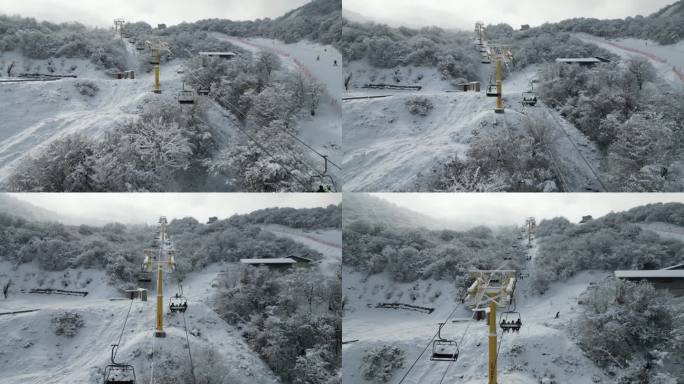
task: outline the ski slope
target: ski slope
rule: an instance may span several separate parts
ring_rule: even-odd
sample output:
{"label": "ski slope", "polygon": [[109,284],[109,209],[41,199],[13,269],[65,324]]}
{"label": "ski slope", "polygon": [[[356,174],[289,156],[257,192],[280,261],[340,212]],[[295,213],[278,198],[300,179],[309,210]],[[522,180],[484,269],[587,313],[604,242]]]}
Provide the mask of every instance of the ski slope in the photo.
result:
{"label": "ski slope", "polygon": [[[180,61],[172,61],[161,66],[162,95],[156,95],[151,92],[153,87],[153,74],[136,72],[136,80],[119,80],[108,78],[105,74],[83,60],[65,59],[65,69],[75,65],[78,69],[70,73],[79,77],[43,82],[11,83],[0,83],[0,167],[0,186],[4,183],[18,163],[27,156],[36,155],[50,143],[67,135],[77,133],[92,137],[100,137],[126,121],[135,118],[145,106],[161,98],[175,103],[176,94],[181,88],[181,77],[176,71]],[[81,95],[74,85],[83,81],[93,82],[100,90],[92,97]],[[0,56],[2,60],[20,60],[14,52]],[[45,67],[39,63],[32,68]]]}
{"label": "ski slope", "polygon": [[[470,320],[471,311],[462,304],[458,293],[449,281],[422,280],[412,283],[394,283],[385,275],[365,276],[344,268],[343,294],[348,303],[344,319],[343,342],[343,383],[369,383],[362,376],[363,357],[369,349],[387,344],[397,346],[406,353],[403,367],[394,371],[390,383],[473,383],[486,383],[488,370],[487,327],[485,323]],[[549,290],[541,296],[529,292],[526,279],[517,282],[514,304],[510,309],[520,313],[523,325],[519,333],[499,333],[498,377],[501,383],[535,384],[548,380],[558,383],[577,383],[610,382],[609,378],[587,358],[573,340],[569,327],[578,314],[577,298],[591,283],[603,279],[608,273],[596,272],[584,272],[564,282],[552,284]],[[458,342],[460,353],[458,361],[451,363],[430,360],[431,341],[436,334],[439,323],[449,319],[442,331],[442,337]],[[379,302],[399,302],[434,308],[431,314],[402,310],[370,308]],[[554,317],[559,312],[559,319]]]}
{"label": "ski slope", "polygon": [[594,44],[609,51],[618,55],[623,58],[628,58],[636,56],[648,59],[655,68],[659,76],[674,88],[680,89],[684,88],[684,41],[669,45],[664,46],[652,41],[632,38],[611,39],[607,39],[583,33],[578,33],[574,35],[585,42]]}
{"label": "ski slope", "polygon": [[[152,383],[191,382],[185,327],[182,314],[170,314],[165,302],[165,338],[153,338],[155,298],[154,292],[150,292],[149,301],[111,300],[122,297],[106,280],[103,272],[88,270],[69,270],[67,279],[64,272],[44,272],[30,265],[23,265],[16,271],[7,263],[0,263],[0,280],[10,275],[15,283],[8,299],[0,302],[0,312],[23,309],[41,309],[30,313],[0,316],[0,327],[5,332],[0,344],[0,369],[2,373],[2,384],[35,384],[101,383],[104,366],[109,363],[110,347],[119,337],[127,311],[131,309],[116,360],[134,365],[138,382]],[[209,305],[214,290],[210,285],[221,269],[214,264],[203,271],[189,274],[184,281],[184,291],[188,299],[188,309],[185,315],[193,361],[198,380],[208,375],[217,382],[270,384],[279,382],[265,364],[251,351],[241,338],[240,331],[222,321]],[[50,321],[53,316],[65,311],[74,312],[82,316],[85,325],[73,338],[55,335]],[[40,286],[64,289],[63,281],[82,290],[91,290],[87,297],[19,293],[21,289],[33,288],[40,282]],[[176,292],[175,280],[166,278],[165,299]]]}
{"label": "ski slope", "polygon": [[[345,151],[343,166],[344,189],[348,191],[406,191],[415,190],[415,182],[420,172],[428,172],[449,157],[456,154],[463,156],[467,150],[473,129],[494,119],[493,103],[482,93],[411,92],[398,94],[386,98],[353,100],[345,101],[344,106],[343,118],[345,129],[343,133],[343,144]],[[426,117],[412,115],[404,103],[417,96],[428,97],[435,107]]]}
{"label": "ski slope", "polygon": [[[341,54],[332,46],[302,41],[290,44],[286,44],[278,40],[261,38],[245,38],[230,36],[220,33],[213,33],[212,36],[218,39],[228,41],[237,46],[251,52],[269,51],[278,55],[287,68],[301,73],[308,78],[325,86],[315,117],[305,112],[301,115],[298,124],[298,137],[305,143],[320,153],[328,156],[333,163],[340,165],[342,160],[341,138],[342,134],[341,112],[342,78],[341,70],[342,60]],[[319,171],[323,171],[324,163],[322,158],[309,150],[305,149],[309,154],[313,164]],[[337,180],[340,170],[331,165],[327,169]],[[334,65],[335,59],[339,65]]]}
{"label": "ski slope", "polygon": [[319,268],[322,273],[327,276],[335,276],[339,270],[342,262],[342,231],[338,229],[314,230],[305,230],[278,225],[265,225],[262,228],[278,236],[288,238],[304,245],[322,254],[323,258],[319,263]]}

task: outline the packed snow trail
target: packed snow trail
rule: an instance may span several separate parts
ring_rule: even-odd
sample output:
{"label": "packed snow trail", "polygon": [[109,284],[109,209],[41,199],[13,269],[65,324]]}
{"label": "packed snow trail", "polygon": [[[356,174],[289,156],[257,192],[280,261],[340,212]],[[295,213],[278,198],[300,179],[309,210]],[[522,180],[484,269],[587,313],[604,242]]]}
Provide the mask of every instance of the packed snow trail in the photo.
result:
{"label": "packed snow trail", "polygon": [[615,39],[607,39],[583,33],[576,33],[575,36],[585,42],[593,44],[610,51],[624,58],[635,56],[646,58],[653,64],[659,75],[674,87],[680,88],[684,87],[684,41],[669,45],[664,46],[652,41],[631,38]]}
{"label": "packed snow trail", "polygon": [[324,256],[320,263],[319,267],[322,273],[328,276],[335,276],[339,270],[342,262],[342,231],[338,229],[320,230],[304,230],[287,227],[279,225],[267,225],[262,227],[273,234],[291,239],[321,253]]}

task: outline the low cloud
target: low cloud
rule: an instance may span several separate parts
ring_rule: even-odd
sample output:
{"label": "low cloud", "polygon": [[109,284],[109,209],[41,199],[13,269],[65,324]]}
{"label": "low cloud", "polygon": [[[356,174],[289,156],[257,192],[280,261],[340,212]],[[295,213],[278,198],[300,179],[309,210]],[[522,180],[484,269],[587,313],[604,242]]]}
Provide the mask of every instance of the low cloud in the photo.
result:
{"label": "low cloud", "polygon": [[0,13],[28,17],[55,22],[67,22],[76,21],[87,25],[104,27],[110,26],[115,18],[123,18],[130,21],[144,21],[154,25],[158,23],[177,24],[184,21],[189,22],[201,19],[220,18],[235,20],[252,20],[260,18],[275,18],[308,2],[307,0],[253,0],[249,1],[235,0],[167,0],[162,2],[149,0],[84,1],[80,0],[0,0]]}
{"label": "low cloud", "polygon": [[546,22],[555,22],[570,18],[581,17],[605,19],[623,18],[640,14],[646,16],[672,3],[674,0],[626,0],[618,2],[606,0],[549,0],[545,1],[531,0],[519,0],[515,1],[503,0],[456,1],[433,0],[416,1],[412,0],[344,0],[343,7],[368,18],[393,25],[418,26],[435,25],[447,28],[472,29],[476,20],[481,20],[488,24],[507,23],[516,28],[523,24],[540,25]]}

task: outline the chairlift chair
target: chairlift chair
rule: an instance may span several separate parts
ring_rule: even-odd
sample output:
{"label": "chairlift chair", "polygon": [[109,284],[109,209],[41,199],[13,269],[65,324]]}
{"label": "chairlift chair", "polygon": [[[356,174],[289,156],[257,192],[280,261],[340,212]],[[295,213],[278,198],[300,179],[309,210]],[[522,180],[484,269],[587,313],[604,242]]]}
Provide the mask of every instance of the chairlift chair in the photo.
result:
{"label": "chairlift chair", "polygon": [[152,279],[151,272],[142,270],[144,271],[139,272],[138,275],[138,281],[142,283],[148,283],[152,281]]}
{"label": "chairlift chair", "polygon": [[179,93],[177,98],[180,105],[191,105],[195,103],[195,96],[193,91],[191,90],[186,90],[185,87],[185,82],[183,82],[182,89]]}
{"label": "chairlift chair", "polygon": [[499,96],[499,95],[496,84],[494,84],[490,83],[487,88],[486,95],[488,97],[495,97]]}
{"label": "chairlift chair", "polygon": [[535,106],[538,100],[536,94],[533,92],[528,92],[530,91],[526,92],[522,92],[522,104],[525,105],[531,106]]}
{"label": "chairlift chair", "polygon": [[[507,311],[502,313],[500,317],[500,328],[506,331],[512,330],[515,331],[519,331],[522,325],[521,316],[519,312],[511,311]],[[512,317],[510,321],[508,321],[509,317]]]}
{"label": "chairlift chair", "polygon": [[172,296],[169,301],[169,308],[172,313],[179,312],[184,313],[187,309],[187,299],[183,296],[179,294],[175,294],[177,295]]}
{"label": "chairlift chair", "polygon": [[112,344],[111,363],[105,367],[104,374],[104,384],[136,384],[136,377],[134,367],[128,364],[116,363],[114,359],[115,357],[116,349],[118,349],[118,344]]}
{"label": "chairlift chair", "polygon": [[328,166],[328,155],[322,155],[324,162],[324,170],[320,173],[311,177],[311,190],[315,192],[337,192],[336,184],[334,180],[331,176],[327,174]]}
{"label": "chairlift chair", "polygon": [[441,330],[445,323],[439,323],[438,338],[435,340],[433,342],[432,354],[430,358],[431,361],[448,361],[453,362],[457,361],[459,354],[459,349],[456,341],[446,339],[441,336]]}
{"label": "chairlift chair", "polygon": [[206,96],[209,95],[210,91],[210,88],[208,87],[199,86],[197,90],[197,93],[202,96]]}

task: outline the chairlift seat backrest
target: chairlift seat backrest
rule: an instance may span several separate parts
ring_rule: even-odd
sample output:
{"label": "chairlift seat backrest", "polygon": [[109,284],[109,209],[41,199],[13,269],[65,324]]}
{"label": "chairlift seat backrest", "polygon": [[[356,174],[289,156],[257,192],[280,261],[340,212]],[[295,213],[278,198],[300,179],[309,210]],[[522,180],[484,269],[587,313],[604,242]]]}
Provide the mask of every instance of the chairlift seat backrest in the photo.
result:
{"label": "chairlift seat backrest", "polygon": [[443,339],[438,339],[433,342],[433,351],[430,360],[435,361],[455,361],[458,359],[459,353],[458,345],[455,341]]}

